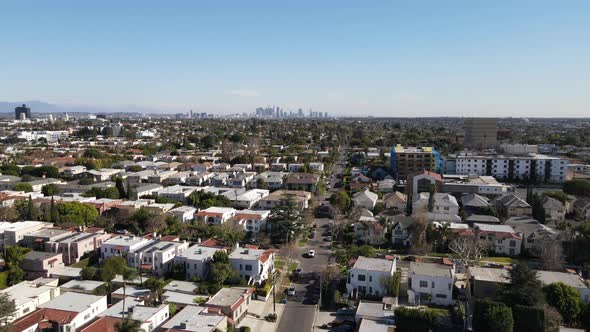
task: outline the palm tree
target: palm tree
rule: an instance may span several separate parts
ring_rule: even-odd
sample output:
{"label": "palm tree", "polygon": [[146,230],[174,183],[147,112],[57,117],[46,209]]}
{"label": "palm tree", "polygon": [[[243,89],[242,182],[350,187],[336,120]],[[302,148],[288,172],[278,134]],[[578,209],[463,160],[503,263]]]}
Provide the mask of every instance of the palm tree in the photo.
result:
{"label": "palm tree", "polygon": [[126,268],[122,271],[123,285],[123,302],[122,319],[125,320],[125,312],[126,306],[125,308],[126,294],[126,287],[127,281],[132,280],[137,277],[137,272],[135,269],[131,268]]}
{"label": "palm tree", "polygon": [[114,328],[115,326],[115,331],[120,332],[141,332],[145,330],[141,328],[141,322],[137,320],[129,319],[123,319],[123,321],[121,322],[116,322]]}

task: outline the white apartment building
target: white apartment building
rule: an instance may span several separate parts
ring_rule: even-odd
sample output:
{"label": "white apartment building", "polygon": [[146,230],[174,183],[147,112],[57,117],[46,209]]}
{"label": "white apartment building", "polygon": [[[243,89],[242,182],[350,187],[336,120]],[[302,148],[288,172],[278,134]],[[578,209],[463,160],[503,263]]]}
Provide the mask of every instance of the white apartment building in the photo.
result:
{"label": "white apartment building", "polygon": [[162,189],[157,191],[157,196],[161,197],[176,201],[185,203],[187,198],[190,194],[196,190],[201,189],[200,187],[173,185],[175,186],[166,187]]}
{"label": "white apartment building", "polygon": [[419,305],[430,302],[439,305],[448,306],[454,303],[452,296],[455,273],[455,269],[454,265],[449,265],[434,263],[430,263],[410,262],[410,267],[408,277],[408,302],[417,305]]}
{"label": "white apartment building", "polygon": [[538,154],[530,154],[514,156],[500,155],[481,155],[461,154],[456,157],[456,168],[457,174],[467,175],[472,174],[493,176],[497,179],[503,180],[518,179],[524,180],[531,179],[536,179],[542,182],[562,183],[565,182],[568,168],[568,160],[555,157]]}
{"label": "white apartment building", "polygon": [[189,206],[181,206],[168,211],[167,213],[170,214],[175,217],[182,222],[186,222],[194,220],[194,217],[197,210],[196,208]]}
{"label": "white apartment building", "polygon": [[269,279],[274,271],[274,262],[275,254],[270,250],[242,248],[238,247],[228,256],[233,269],[239,272],[240,277],[244,278],[248,283],[248,285],[252,285],[256,283],[260,284]]}
{"label": "white apartment building", "polygon": [[141,271],[150,272],[159,276],[164,274],[172,268],[175,257],[183,253],[187,250],[189,245],[188,242],[181,242],[169,241],[155,240],[147,243],[143,246],[131,250],[127,255],[127,259],[129,267],[138,268],[141,264]]}
{"label": "white apartment building", "polygon": [[78,165],[76,166],[65,167],[62,173],[66,176],[71,177],[75,177],[81,175],[87,171],[87,169],[85,166]]}
{"label": "white apartment building", "polygon": [[145,238],[132,235],[120,235],[103,242],[100,249],[101,253],[101,259],[105,259],[118,256],[125,257],[128,253],[136,250],[148,244],[153,241]]}
{"label": "white apartment building", "polygon": [[363,297],[367,295],[380,296],[384,296],[388,294],[388,290],[385,289],[382,283],[382,279],[392,277],[396,269],[396,259],[389,260],[385,259],[370,258],[359,256],[354,265],[348,272],[347,283],[346,287],[348,295],[353,298]]}
{"label": "white apartment building", "polygon": [[182,253],[176,256],[174,260],[176,264],[183,264],[186,269],[186,279],[189,280],[196,275],[203,280],[206,280],[209,270],[209,264],[212,260],[215,253],[219,250],[224,250],[218,248],[199,246],[201,245],[195,245],[190,247]]}
{"label": "white apartment building", "polygon": [[20,221],[12,223],[8,222],[0,222],[0,239],[2,246],[13,246],[19,244],[23,240],[25,236],[41,230],[42,228],[51,227],[54,225],[46,222],[34,221]]}
{"label": "white apartment building", "polygon": [[232,219],[236,220],[243,226],[246,231],[251,232],[255,234],[261,231],[266,231],[266,222],[271,212],[270,210],[247,210],[238,210],[235,215]]}
{"label": "white apartment building", "polygon": [[56,142],[62,139],[67,139],[69,135],[69,131],[19,131],[17,134],[17,138],[26,140],[27,141],[36,141],[40,139],[44,139],[48,142]]}
{"label": "white apartment building", "polygon": [[6,294],[10,299],[14,300],[15,308],[13,315],[6,317],[7,322],[11,322],[24,316],[36,310],[41,305],[52,300],[60,295],[60,287],[58,287],[58,279],[39,278],[39,279],[31,281],[24,281],[1,291],[0,294]]}
{"label": "white apartment building", "polygon": [[253,207],[259,201],[270,194],[270,190],[258,189],[252,189],[238,195],[237,192],[235,197],[229,197],[232,201],[232,206],[237,209],[249,209]]}
{"label": "white apartment building", "polygon": [[220,207],[211,207],[200,211],[196,214],[197,220],[208,223],[210,225],[219,225],[224,223],[236,215],[236,211],[234,208]]}

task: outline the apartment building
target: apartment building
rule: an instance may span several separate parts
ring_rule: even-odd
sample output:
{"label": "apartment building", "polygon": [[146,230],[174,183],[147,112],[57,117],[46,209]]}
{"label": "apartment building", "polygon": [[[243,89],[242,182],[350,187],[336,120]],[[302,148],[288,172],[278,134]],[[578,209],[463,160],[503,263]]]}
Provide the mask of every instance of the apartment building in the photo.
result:
{"label": "apartment building", "polygon": [[174,258],[187,250],[189,246],[188,242],[180,242],[170,241],[154,240],[138,248],[131,250],[127,255],[127,259],[129,267],[138,268],[141,266],[141,271],[150,272],[155,275],[161,276],[167,272],[172,268],[174,262]]}
{"label": "apartment building", "polygon": [[45,251],[57,253],[62,253],[64,263],[67,265],[73,264],[79,262],[81,258],[88,253],[98,251],[103,243],[113,236],[101,229],[95,232],[88,232],[72,233],[65,237],[55,240],[50,240],[45,243]]}
{"label": "apartment building", "polygon": [[120,235],[103,242],[101,246],[101,257],[103,260],[108,258],[117,256],[124,257],[130,252],[138,249],[144,246],[153,241],[145,238],[132,235]]}
{"label": "apartment building", "polygon": [[186,279],[188,280],[197,275],[201,280],[206,280],[209,272],[209,264],[212,260],[215,252],[225,249],[195,245],[188,248],[182,253],[180,253],[174,258],[175,264],[184,264],[186,271]]}
{"label": "apartment building", "polygon": [[383,286],[382,279],[392,277],[396,269],[396,259],[394,258],[390,260],[386,259],[371,258],[359,256],[352,268],[348,271],[347,282],[346,286],[348,295],[353,298],[363,297],[367,295],[380,296],[385,296],[389,291]]}
{"label": "apartment building", "polygon": [[254,288],[240,287],[231,287],[229,288],[223,288],[218,292],[212,296],[210,300],[205,303],[205,306],[208,307],[210,312],[216,310],[225,315],[237,324],[247,314],[252,295],[254,292]]}
{"label": "apartment building", "polygon": [[20,263],[20,267],[26,272],[26,279],[31,280],[42,277],[44,278],[48,277],[53,273],[59,270],[65,266],[63,262],[61,254],[43,252],[39,251],[29,251]]}
{"label": "apartment building", "polygon": [[6,317],[6,322],[9,323],[33,312],[41,305],[54,299],[60,295],[60,288],[58,285],[58,279],[41,278],[33,281],[24,281],[0,291],[0,294],[6,294],[8,298],[14,301],[15,306],[15,310],[12,315]]}
{"label": "apartment building", "polygon": [[228,256],[233,269],[239,272],[239,275],[247,281],[248,285],[261,284],[268,279],[269,279],[274,271],[274,260],[275,256],[274,252],[270,250],[244,248],[238,247]]}
{"label": "apartment building", "polygon": [[408,302],[416,305],[420,305],[428,302],[439,305],[448,306],[454,303],[452,296],[455,273],[455,268],[454,264],[410,262],[408,278]]}
{"label": "apartment building", "polygon": [[22,221],[18,222],[11,223],[7,222],[0,222],[0,235],[2,246],[13,246],[21,243],[26,235],[33,233],[40,230],[40,229],[53,226],[53,224],[45,222],[33,221]]}
{"label": "apartment building", "polygon": [[405,180],[409,175],[420,172],[425,170],[440,173],[441,167],[440,155],[438,151],[432,147],[404,147],[399,144],[391,148],[390,167],[390,171],[395,180],[401,179]]}
{"label": "apartment building", "polygon": [[236,211],[234,208],[220,207],[211,207],[200,211],[195,215],[198,221],[209,223],[207,224],[211,225],[219,225],[224,223],[236,215]]}

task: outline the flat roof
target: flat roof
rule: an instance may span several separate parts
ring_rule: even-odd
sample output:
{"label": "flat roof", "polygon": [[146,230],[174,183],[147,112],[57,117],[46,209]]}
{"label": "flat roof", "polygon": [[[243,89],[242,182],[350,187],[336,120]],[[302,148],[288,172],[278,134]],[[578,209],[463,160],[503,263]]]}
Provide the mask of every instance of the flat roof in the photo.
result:
{"label": "flat roof", "polygon": [[447,265],[434,263],[410,262],[410,272],[419,275],[433,276],[442,277],[452,277],[451,270],[452,267]]}
{"label": "flat roof", "polygon": [[[123,311],[123,301],[121,300],[108,308],[108,309],[98,314],[98,317],[116,317],[121,318]],[[127,296],[125,302],[126,311],[124,312],[128,312],[128,309],[144,303],[144,301],[131,296]]]}
{"label": "flat roof", "polygon": [[209,296],[203,295],[188,294],[175,291],[167,291],[162,294],[162,301],[165,303],[173,303],[187,305],[195,305],[195,299],[198,298],[205,300],[207,300]]}
{"label": "flat roof", "polygon": [[503,283],[510,283],[508,271],[509,270],[498,268],[472,267],[468,268],[469,273],[475,280],[492,282]]}
{"label": "flat roof", "polygon": [[60,286],[63,288],[68,289],[78,289],[86,291],[92,291],[106,284],[106,283],[101,281],[87,280],[72,280]]}
{"label": "flat roof", "polygon": [[247,287],[232,287],[228,288],[223,288],[212,297],[206,304],[209,305],[220,306],[225,307],[234,305],[242,296],[248,292],[249,288]]}
{"label": "flat roof", "polygon": [[183,252],[183,253],[177,256],[182,257],[186,257],[187,259],[198,260],[203,260],[203,259],[212,257],[216,251],[220,250],[219,248],[207,247],[202,246],[198,245],[193,245]]}
{"label": "flat roof", "polygon": [[[42,294],[53,289],[57,286],[51,286],[46,284],[42,285],[39,285],[33,282],[28,281],[24,281],[0,291],[1,294],[7,294],[9,298],[14,300],[16,306],[19,306],[30,301],[35,299]],[[59,279],[51,279],[56,281]]]}
{"label": "flat roof", "polygon": [[106,296],[99,296],[80,293],[67,292],[50,301],[39,306],[39,307],[44,308],[56,309],[61,310],[73,312],[81,312],[85,310],[93,304],[102,299],[106,300]]}
{"label": "flat roof", "polygon": [[207,313],[207,308],[190,305],[187,306],[166,322],[160,327],[165,330],[175,330],[197,332],[209,332],[224,321],[226,318],[224,315]]}
{"label": "flat roof", "polygon": [[393,270],[394,260],[381,259],[377,258],[370,258],[362,256],[359,256],[354,265],[353,268],[358,269],[366,270],[375,271],[389,272]]}
{"label": "flat roof", "polygon": [[31,251],[25,255],[25,259],[30,260],[36,260],[40,259],[42,260],[58,256],[62,256],[62,253],[41,252],[39,251]]}
{"label": "flat roof", "polygon": [[561,272],[547,271],[537,270],[537,275],[540,281],[547,285],[552,283],[561,282],[566,284],[575,288],[588,288],[583,281],[579,275],[572,273]]}
{"label": "flat roof", "polygon": [[103,242],[103,244],[118,246],[130,246],[144,242],[150,241],[144,238],[139,236],[129,235],[120,235]]}
{"label": "flat roof", "polygon": [[200,285],[198,283],[187,281],[183,281],[173,280],[162,289],[165,291],[172,291],[190,294],[194,294],[194,290]]}

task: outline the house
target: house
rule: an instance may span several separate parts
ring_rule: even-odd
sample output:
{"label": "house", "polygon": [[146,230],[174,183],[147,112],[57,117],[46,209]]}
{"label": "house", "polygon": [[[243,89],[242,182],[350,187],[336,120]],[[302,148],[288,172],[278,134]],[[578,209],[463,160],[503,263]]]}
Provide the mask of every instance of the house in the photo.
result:
{"label": "house", "polygon": [[567,272],[561,272],[549,271],[537,270],[537,277],[544,285],[548,285],[554,283],[561,282],[576,289],[580,294],[581,300],[587,303],[590,303],[590,289],[579,275],[575,273]]}
{"label": "house", "polygon": [[552,220],[561,221],[565,219],[565,215],[566,213],[564,204],[560,201],[554,198],[547,196],[542,196],[542,202],[546,217],[547,220]]}
{"label": "house", "polygon": [[73,178],[81,177],[87,170],[88,169],[84,166],[78,165],[77,166],[73,166],[65,167],[63,171],[64,176],[68,177]]}
{"label": "house", "polygon": [[41,278],[31,281],[24,281],[0,291],[0,294],[6,294],[10,300],[14,300],[15,310],[10,316],[5,317],[7,323],[11,322],[35,311],[39,306],[60,296],[60,288],[58,285],[58,279]]}
{"label": "house", "polygon": [[588,197],[578,197],[573,204],[573,210],[577,218],[578,218],[582,220],[586,220],[590,219],[590,198]]}
{"label": "house", "polygon": [[271,212],[270,210],[249,210],[238,210],[232,220],[244,228],[247,232],[251,232],[252,234],[256,234],[261,231],[266,231],[266,222]]}
{"label": "house", "polygon": [[248,183],[249,186],[261,189],[268,189],[272,191],[282,189],[283,185],[284,179],[287,173],[281,172],[271,171],[267,171],[257,175],[255,178]]}
{"label": "house", "polygon": [[219,225],[224,223],[236,215],[236,211],[234,208],[220,207],[210,207],[200,211],[196,215],[196,219],[201,222],[204,222],[210,225]]}
{"label": "house", "polygon": [[210,181],[210,185],[218,187],[223,187],[227,186],[230,176],[230,174],[226,173],[217,173],[208,181]]}
{"label": "house", "polygon": [[235,325],[240,322],[243,317],[247,314],[252,295],[254,292],[254,288],[242,287],[232,287],[228,288],[222,288],[205,303],[205,306],[209,308],[209,312],[215,311],[217,310],[228,317],[228,321]]}
{"label": "house", "polygon": [[357,206],[371,210],[374,208],[378,200],[378,195],[366,189],[366,190],[357,193],[353,195],[352,200],[355,207]]}
{"label": "house", "polygon": [[197,210],[196,208],[189,206],[181,206],[179,207],[178,207],[168,211],[167,213],[175,217],[183,223],[194,220],[194,217]]}
{"label": "house", "polygon": [[375,302],[363,300],[359,301],[354,318],[356,323],[359,324],[359,331],[363,331],[360,329],[364,326],[368,328],[369,326],[366,322],[373,322],[376,324],[385,324],[385,329],[379,329],[380,325],[371,325],[374,329],[368,329],[364,332],[387,332],[391,330],[386,327],[388,326],[393,328],[395,321],[393,306],[387,303],[385,299],[380,302]]}
{"label": "house", "polygon": [[287,163],[271,163],[270,168],[271,171],[286,171],[287,169]]}
{"label": "house", "polygon": [[469,194],[461,196],[461,201],[464,212],[468,215],[477,214],[486,214],[490,207],[490,200],[486,197],[473,193]]}
{"label": "house", "polygon": [[383,285],[382,279],[392,277],[396,269],[396,259],[394,258],[391,260],[385,259],[371,258],[359,256],[353,266],[348,272],[346,288],[347,288],[347,294],[353,298],[363,297],[369,295],[379,297],[386,296],[389,292]]}
{"label": "house", "polygon": [[238,246],[229,256],[230,262],[233,269],[239,273],[240,277],[245,279],[248,285],[258,284],[260,285],[270,278],[275,270],[274,263],[275,255],[272,250],[242,248]]}
{"label": "house", "polygon": [[449,306],[454,303],[452,296],[455,277],[455,268],[454,264],[429,263],[415,262],[410,262],[408,277],[408,302],[416,305],[420,305],[428,302],[438,305]]}
{"label": "house", "polygon": [[166,187],[157,191],[158,197],[162,197],[171,200],[183,203],[186,203],[189,195],[194,191],[199,189],[199,187],[185,186],[175,185],[173,186]]}
{"label": "house", "polygon": [[468,267],[467,272],[469,283],[469,290],[471,295],[477,298],[495,298],[499,289],[500,285],[510,283],[508,270],[501,268],[471,267]]}
{"label": "house", "polygon": [[163,180],[162,183],[167,186],[185,184],[190,177],[196,175],[196,173],[192,171],[182,171],[172,175]]}
{"label": "house", "polygon": [[52,240],[45,242],[45,251],[57,253],[62,253],[64,263],[67,265],[73,264],[79,262],[82,257],[92,252],[97,252],[103,243],[112,237],[112,235],[107,233],[102,229],[98,229],[94,231],[90,231],[74,233],[70,233],[67,237],[56,240]]}
{"label": "house", "polygon": [[407,189],[412,189],[409,191],[414,197],[420,193],[426,192],[430,192],[434,188],[435,193],[441,185],[443,180],[441,175],[437,173],[426,170],[409,177],[407,184]]}
{"label": "house", "polygon": [[507,225],[495,225],[474,223],[473,228],[478,239],[487,246],[490,251],[496,254],[514,256],[520,255],[522,244],[522,235],[515,232],[511,226]]}
{"label": "house", "polygon": [[259,200],[258,205],[257,203],[258,208],[266,210],[271,210],[277,207],[286,205],[289,200],[294,201],[298,208],[301,210],[305,209],[309,207],[309,202],[311,198],[311,193],[306,191],[279,190],[277,190]]}
{"label": "house", "polygon": [[60,179],[50,178],[44,178],[42,179],[25,182],[23,183],[27,183],[30,184],[34,192],[40,192],[44,186],[51,184],[59,185],[64,184],[66,184],[66,182]]}
{"label": "house", "polygon": [[27,279],[31,280],[42,277],[49,277],[54,272],[66,266],[63,264],[62,253],[52,253],[36,251],[30,251],[25,255],[23,260],[20,262],[20,266],[26,273]]}
{"label": "house", "polygon": [[387,241],[385,238],[385,234],[387,230],[386,226],[381,224],[376,218],[372,217],[361,216],[358,221],[353,224],[353,226],[356,242],[362,242],[368,244],[374,245],[378,244],[382,244]]}
{"label": "house", "polygon": [[232,206],[237,209],[250,209],[262,199],[270,194],[269,190],[259,189],[252,189],[247,191],[230,198],[232,201]]}
{"label": "house", "polygon": [[391,192],[383,196],[383,201],[384,207],[388,210],[392,209],[400,213],[405,213],[407,206],[407,197],[404,193],[395,191],[397,192]]}
{"label": "house", "polygon": [[20,221],[12,223],[8,222],[0,222],[0,235],[2,246],[12,246],[16,245],[21,244],[25,236],[29,234],[33,233],[43,228],[50,227],[54,225],[46,222],[34,221]]}
{"label": "house", "polygon": [[308,165],[309,172],[310,171],[316,173],[320,173],[324,171],[324,163],[318,162],[310,162]]}
{"label": "house", "polygon": [[107,297],[75,293],[69,292],[41,305],[32,313],[13,322],[13,327],[15,331],[29,332],[44,331],[75,331],[83,327],[97,317],[100,312],[107,310]]}
{"label": "house", "polygon": [[215,253],[216,252],[223,249],[202,246],[198,244],[190,247],[182,253],[177,255],[174,259],[175,263],[184,265],[186,273],[186,281],[196,276],[203,280],[207,280],[209,271],[209,265],[212,260]]}
{"label": "house", "polygon": [[103,243],[100,249],[101,253],[101,257],[103,260],[112,257],[120,256],[121,257],[125,257],[129,251],[133,251],[144,246],[152,241],[151,240],[133,235],[120,235],[103,242]]}
{"label": "house", "polygon": [[123,172],[122,170],[118,169],[114,169],[102,168],[104,169],[93,170],[87,171],[87,174],[94,178],[95,181],[99,182],[106,181],[110,179],[114,176],[119,174]]}
{"label": "house", "polygon": [[34,250],[41,251],[45,251],[45,243],[50,242],[54,242],[67,237],[71,236],[74,232],[57,228],[45,228],[24,236],[21,245],[25,246]]}
{"label": "house", "polygon": [[393,217],[392,220],[392,235],[391,242],[396,245],[410,246],[412,242],[411,235],[411,228],[415,223],[415,218],[401,214]]}
{"label": "house", "polygon": [[153,203],[142,207],[146,210],[154,214],[163,214],[173,209],[175,205],[171,203]]}
{"label": "house", "polygon": [[143,300],[150,296],[151,292],[149,289],[138,286],[130,285],[128,284],[123,287],[117,289],[111,293],[111,301],[115,303],[119,302],[124,298],[131,297],[136,299]]}
{"label": "house", "polygon": [[[138,304],[129,297],[126,301],[125,317],[140,322],[140,330],[145,332],[154,331],[165,321],[169,318],[169,313],[170,309],[168,304],[162,304],[157,307],[150,307]],[[122,318],[121,318],[123,309],[121,301],[111,307],[100,315],[100,318],[90,324],[79,332],[117,332],[115,328],[115,324],[122,322]]]}
{"label": "house", "polygon": [[507,217],[508,218],[513,217],[528,216],[532,216],[532,207],[524,200],[514,194],[508,194],[495,199],[494,203],[499,214]]}
{"label": "house", "polygon": [[148,182],[158,184],[162,183],[169,178],[174,175],[178,173],[178,172],[174,170],[171,170],[167,171],[160,171],[154,174],[148,176]]}
{"label": "house", "polygon": [[396,183],[395,180],[391,179],[386,179],[382,180],[377,183],[378,189],[381,193],[391,193],[394,191]]}
{"label": "house", "polygon": [[227,331],[228,321],[228,317],[214,310],[208,311],[211,309],[193,305],[188,305],[162,325],[160,329],[166,332],[211,332],[218,331],[223,332]]}
{"label": "house", "polygon": [[524,243],[523,248],[530,254],[534,256],[541,257],[544,255],[548,254],[548,250],[551,250],[554,246],[562,241],[562,236],[561,232],[543,224],[534,219],[526,217],[512,217],[505,221],[505,224],[510,226],[518,233],[522,233]]}
{"label": "house", "polygon": [[151,196],[157,193],[158,191],[163,189],[163,186],[159,184],[154,183],[151,183],[147,184],[142,184],[137,186],[130,190],[130,199],[137,200],[145,196]]}
{"label": "house", "polygon": [[129,266],[144,271],[150,272],[155,275],[160,276],[168,272],[172,267],[176,256],[181,254],[187,250],[189,246],[188,242],[165,241],[158,239],[145,244],[144,246],[133,249],[127,255],[127,261]]}
{"label": "house", "polygon": [[319,180],[319,175],[310,173],[293,173],[288,175],[285,183],[286,185],[286,189],[291,190],[297,190],[306,191],[310,192],[315,193],[317,188],[317,184]]}
{"label": "house", "polygon": [[459,205],[455,197],[449,194],[443,193],[434,193],[432,205],[432,210],[429,210],[430,193],[426,192],[422,192],[415,196],[413,201],[412,214],[415,215],[429,212],[435,214],[455,216],[459,215]]}

